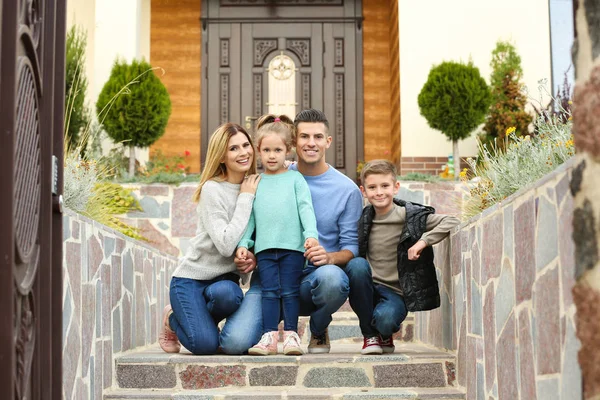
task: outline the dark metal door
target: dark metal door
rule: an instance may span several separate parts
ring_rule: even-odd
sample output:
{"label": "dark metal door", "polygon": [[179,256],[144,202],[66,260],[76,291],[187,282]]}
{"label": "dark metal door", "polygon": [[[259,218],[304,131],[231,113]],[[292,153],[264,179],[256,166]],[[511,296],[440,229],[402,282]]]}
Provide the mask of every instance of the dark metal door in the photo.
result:
{"label": "dark metal door", "polygon": [[65,0],[0,0],[0,186],[3,192],[0,202],[1,227],[0,254],[0,358],[3,367],[0,376],[0,399],[60,399],[62,395],[61,365],[62,361],[62,250],[62,220],[58,207],[58,195],[62,186],[62,166],[65,42]]}
{"label": "dark metal door", "polygon": [[228,1],[208,0],[202,3],[203,43],[202,126],[202,154],[204,159],[209,136],[219,124],[228,121],[238,122],[252,131],[257,117],[268,112],[273,103],[273,78],[271,73],[275,60],[281,57],[289,61],[294,71],[294,95],[284,103],[295,106],[287,113],[292,119],[299,110],[312,107],[323,110],[330,121],[330,133],[335,139],[327,154],[327,161],[354,179],[356,162],[363,154],[362,49],[362,4],[360,0],[352,1],[319,0],[303,1]]}

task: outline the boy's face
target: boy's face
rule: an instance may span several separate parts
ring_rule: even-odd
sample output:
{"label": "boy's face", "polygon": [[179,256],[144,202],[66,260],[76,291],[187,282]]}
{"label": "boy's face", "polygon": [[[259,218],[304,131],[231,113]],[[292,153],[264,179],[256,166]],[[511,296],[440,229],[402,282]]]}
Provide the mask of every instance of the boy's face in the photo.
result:
{"label": "boy's face", "polygon": [[370,174],[365,179],[362,186],[360,188],[364,196],[373,206],[377,214],[384,214],[388,212],[392,209],[394,195],[398,193],[400,184],[392,174]]}

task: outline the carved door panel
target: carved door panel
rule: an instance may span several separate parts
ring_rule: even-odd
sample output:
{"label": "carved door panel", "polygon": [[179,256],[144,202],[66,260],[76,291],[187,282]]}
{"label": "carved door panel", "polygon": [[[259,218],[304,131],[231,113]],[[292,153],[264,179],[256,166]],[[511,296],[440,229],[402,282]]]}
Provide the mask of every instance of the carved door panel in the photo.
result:
{"label": "carved door panel", "polygon": [[[271,112],[288,115],[293,119],[296,113],[305,108],[323,109],[330,122],[330,133],[335,139],[325,158],[331,164],[354,179],[356,162],[362,155],[362,65],[361,1],[315,1],[309,2],[297,1],[294,7],[288,2],[271,1],[269,7],[258,1],[208,1],[203,6],[203,47],[202,152],[204,158],[209,136],[219,124],[229,121],[236,122],[253,132],[256,119],[261,115]],[[324,4],[320,8],[314,4]]]}
{"label": "carved door panel", "polygon": [[65,0],[0,0],[0,133],[0,178],[3,194],[0,199],[0,219],[2,226],[0,246],[0,324],[3,333],[0,348],[3,372],[0,376],[0,399],[36,399],[47,398],[60,399],[62,395],[61,363],[62,357],[62,219],[57,205],[62,177],[62,163],[52,160],[62,160],[64,92],[65,36]]}

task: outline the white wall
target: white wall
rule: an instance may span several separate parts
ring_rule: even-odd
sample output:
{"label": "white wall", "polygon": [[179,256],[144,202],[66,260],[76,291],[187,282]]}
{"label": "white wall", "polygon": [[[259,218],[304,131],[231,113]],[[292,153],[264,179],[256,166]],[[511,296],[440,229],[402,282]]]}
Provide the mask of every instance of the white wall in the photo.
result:
{"label": "white wall", "polygon": [[[441,132],[431,129],[418,110],[417,97],[426,80],[431,67],[444,61],[473,61],[489,84],[491,53],[499,39],[512,41],[521,57],[525,83],[528,87],[531,96],[538,98],[538,80],[551,78],[549,17],[548,0],[507,0],[501,1],[479,0],[456,0],[452,1],[432,0],[399,0],[399,28],[402,148],[402,156],[447,156],[452,153],[452,145]],[[475,134],[460,143],[460,156],[477,155]]]}
{"label": "white wall", "polygon": [[572,63],[571,53],[571,49],[574,40],[573,11],[573,0],[550,0],[551,45],[552,49],[552,60],[553,90],[552,92],[555,96],[559,84],[562,88],[565,77],[565,73],[567,73],[567,79],[572,86],[574,82],[574,67]]}

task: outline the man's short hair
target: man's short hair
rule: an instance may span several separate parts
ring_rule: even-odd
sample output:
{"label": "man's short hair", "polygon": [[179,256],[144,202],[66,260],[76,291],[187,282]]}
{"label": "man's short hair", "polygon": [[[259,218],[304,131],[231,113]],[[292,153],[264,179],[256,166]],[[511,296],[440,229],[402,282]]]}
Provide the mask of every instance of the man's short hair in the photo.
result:
{"label": "man's short hair", "polygon": [[328,134],[329,128],[329,123],[326,116],[322,111],[314,109],[306,109],[299,112],[296,116],[294,120],[294,124],[297,129],[300,123],[323,123],[326,128]]}
{"label": "man's short hair", "polygon": [[366,163],[363,168],[361,172],[361,181],[363,185],[366,178],[370,175],[378,174],[379,175],[384,175],[391,174],[395,182],[397,178],[397,170],[395,165],[389,161],[381,159],[382,160],[374,160]]}

